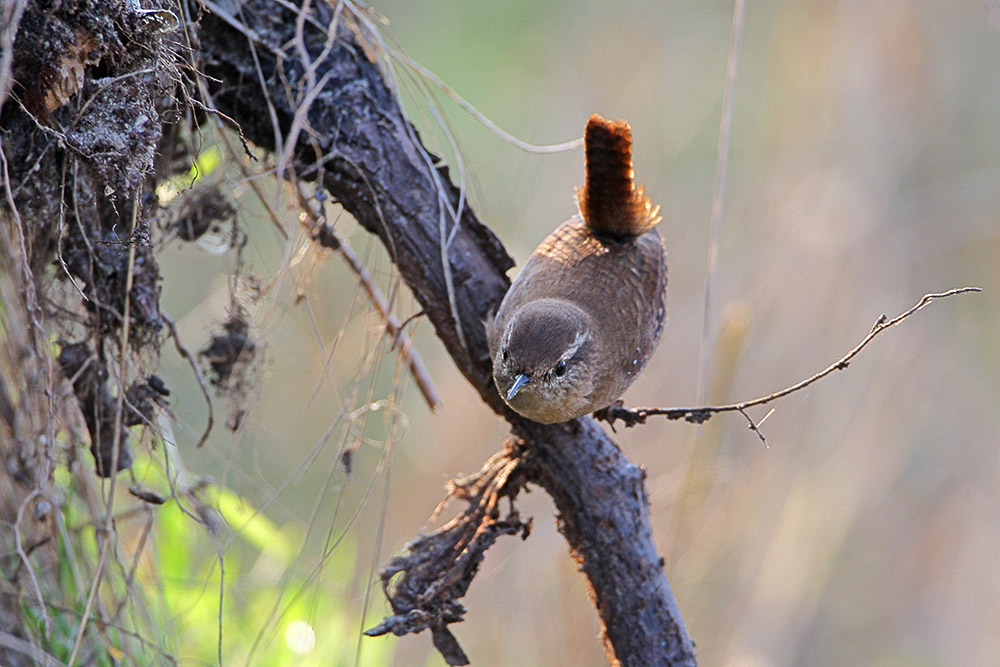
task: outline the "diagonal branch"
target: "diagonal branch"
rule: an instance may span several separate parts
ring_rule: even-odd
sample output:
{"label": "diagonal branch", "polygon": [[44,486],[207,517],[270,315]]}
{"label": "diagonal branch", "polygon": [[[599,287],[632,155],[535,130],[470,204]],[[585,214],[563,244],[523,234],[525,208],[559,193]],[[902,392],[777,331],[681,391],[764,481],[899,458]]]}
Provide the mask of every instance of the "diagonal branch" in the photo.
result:
{"label": "diagonal branch", "polygon": [[392,338],[392,349],[398,348],[422,396],[430,409],[434,412],[442,403],[442,399],[429,373],[404,326],[391,311],[389,302],[376,283],[362,261],[342,234],[320,214],[314,210],[300,193],[300,205],[306,217],[306,224],[314,242],[331,252],[339,254],[356,278],[384,323],[386,333]]}
{"label": "diagonal branch", "polygon": [[[552,496],[559,514],[559,526],[588,583],[603,629],[609,660],[624,665],[694,664],[694,650],[667,582],[652,533],[643,469],[630,461],[592,418],[548,426],[532,423],[507,410],[494,387],[483,321],[497,306],[510,284],[505,272],[514,264],[495,235],[477,219],[443,165],[421,145],[373,55],[380,53],[364,13],[340,15],[333,47],[328,49],[327,26],[335,19],[331,6],[312,2],[311,17],[303,22],[285,1],[249,0],[239,3],[239,22],[232,3],[215,1],[199,21],[200,57],[215,107],[238,121],[248,139],[267,150],[279,150],[271,117],[286,138],[297,116],[305,119],[288,168],[299,179],[318,181],[367,230],[380,238],[456,365],[491,409],[507,418],[521,444],[502,454],[516,470],[496,492],[512,501],[525,482],[536,483]],[[464,657],[446,626],[457,619],[445,612],[463,594],[475,572],[476,558],[433,560],[434,546],[468,539],[481,555],[492,542],[490,531],[521,524],[514,513],[498,525],[495,509],[484,512],[474,494],[466,523],[440,537],[412,542],[406,570],[393,579],[388,591],[397,616],[426,615],[412,629],[431,628],[437,647],[456,663]],[[310,90],[308,72],[324,85],[312,96],[307,114],[300,115],[295,91]],[[299,41],[312,59],[308,65],[281,48]],[[496,457],[488,463],[481,479],[492,479]],[[403,561],[393,561],[386,571],[393,571]],[[412,589],[401,582],[425,582]],[[446,279],[445,261],[453,279]]]}

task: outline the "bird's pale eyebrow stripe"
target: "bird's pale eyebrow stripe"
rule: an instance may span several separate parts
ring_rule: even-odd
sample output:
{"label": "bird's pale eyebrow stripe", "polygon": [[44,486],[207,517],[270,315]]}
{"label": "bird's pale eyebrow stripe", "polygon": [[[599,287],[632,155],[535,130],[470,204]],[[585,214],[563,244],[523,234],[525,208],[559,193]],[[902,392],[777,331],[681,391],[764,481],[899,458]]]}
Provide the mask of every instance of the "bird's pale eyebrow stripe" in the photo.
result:
{"label": "bird's pale eyebrow stripe", "polygon": [[561,360],[566,360],[573,356],[579,349],[582,345],[591,339],[591,334],[587,331],[581,331],[576,334],[574,339],[568,347]]}

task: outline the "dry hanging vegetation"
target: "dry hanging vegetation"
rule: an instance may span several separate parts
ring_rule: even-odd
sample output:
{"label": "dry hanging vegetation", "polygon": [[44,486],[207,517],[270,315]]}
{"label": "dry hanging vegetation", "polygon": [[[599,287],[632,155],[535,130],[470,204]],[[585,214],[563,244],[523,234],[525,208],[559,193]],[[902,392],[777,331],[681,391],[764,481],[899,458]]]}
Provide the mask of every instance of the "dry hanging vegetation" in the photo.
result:
{"label": "dry hanging vegetation", "polygon": [[[3,168],[0,517],[4,518],[0,655],[6,664],[113,660],[120,644],[169,659],[138,627],[122,618],[128,607],[138,555],[131,564],[117,561],[115,473],[130,468],[143,426],[163,439],[165,451],[203,444],[213,424],[188,442],[167,443],[163,433],[171,393],[155,373],[165,340],[189,361],[211,406],[213,388],[229,398],[228,428],[239,431],[251,388],[250,362],[262,352],[243,303],[235,298],[198,352],[190,351],[161,307],[157,252],[165,238],[195,243],[208,233],[227,235],[238,258],[242,233],[232,218],[238,207],[216,188],[198,186],[177,196],[168,206],[159,195],[196,166],[201,131],[221,122],[232,151],[228,158],[245,165],[265,154],[272,156],[270,176],[288,181],[300,197],[301,225],[316,244],[342,255],[403,355],[407,369],[431,407],[438,401],[430,378],[383,294],[308,188],[327,193],[383,244],[458,368],[490,407],[511,422],[511,436],[478,474],[451,483],[448,495],[468,506],[434,533],[420,537],[380,572],[394,614],[368,633],[431,631],[435,645],[451,665],[468,660],[447,626],[464,618],[461,602],[488,548],[502,535],[529,535],[513,501],[528,484],[543,488],[556,503],[560,528],[586,580],[603,627],[608,658],[623,664],[694,664],[692,646],[653,543],[642,468],[630,461],[592,418],[544,427],[507,411],[493,387],[482,323],[510,285],[506,274],[513,264],[499,239],[474,216],[445,166],[425,148],[397,102],[391,62],[369,15],[351,3],[305,3],[302,9],[283,0],[162,2],[144,8],[126,0],[5,3],[0,89]],[[95,547],[75,596],[59,596],[70,575],[61,565],[68,534],[59,507],[84,496],[91,511]],[[217,534],[217,518],[200,480],[180,483],[168,474],[170,498],[133,484],[132,493],[150,517],[171,498],[189,507],[190,528]],[[668,417],[702,421],[718,410],[743,412],[750,404],[664,411]],[[931,295],[902,317],[880,323],[859,347],[828,371],[839,369],[883,328],[895,324],[937,295]],[[639,422],[657,411],[615,409],[610,416]],[[273,219],[282,239],[292,232]],[[91,473],[112,480],[99,488]]]}

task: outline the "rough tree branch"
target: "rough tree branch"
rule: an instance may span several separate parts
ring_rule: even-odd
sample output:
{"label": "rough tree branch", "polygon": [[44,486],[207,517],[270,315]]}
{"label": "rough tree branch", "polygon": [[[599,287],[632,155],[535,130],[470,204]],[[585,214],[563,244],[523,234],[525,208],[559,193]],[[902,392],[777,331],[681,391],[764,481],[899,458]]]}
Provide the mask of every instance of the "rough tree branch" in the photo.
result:
{"label": "rough tree branch", "polygon": [[[604,628],[605,647],[610,661],[627,665],[694,665],[693,647],[665,577],[651,530],[643,470],[628,459],[592,418],[547,427],[529,422],[507,410],[493,387],[490,362],[482,322],[501,300],[510,283],[505,273],[513,264],[499,240],[464,206],[458,189],[420,143],[374,59],[376,35],[369,33],[365,44],[340,16],[333,45],[327,39],[327,28],[335,18],[329,6],[315,3],[305,22],[284,4],[269,0],[206,3],[197,31],[200,66],[209,77],[210,105],[238,121],[247,138],[273,152],[294,126],[301,131],[291,153],[291,167],[298,178],[319,181],[366,229],[380,238],[459,369],[491,408],[510,421],[516,440],[474,478],[489,480],[488,493],[456,493],[475,505],[451,539],[478,549],[476,557],[446,561],[421,560],[420,548],[440,541],[419,540],[411,545],[411,559],[388,589],[395,613],[390,631],[432,630],[436,645],[448,661],[460,665],[466,658],[446,627],[465,612],[458,603],[490,543],[483,531],[524,532],[515,512],[500,522],[495,499],[504,495],[512,500],[525,481],[538,484],[551,495],[559,513],[559,526],[586,578]],[[366,17],[354,16],[362,31]],[[315,62],[303,63],[303,53]]]}

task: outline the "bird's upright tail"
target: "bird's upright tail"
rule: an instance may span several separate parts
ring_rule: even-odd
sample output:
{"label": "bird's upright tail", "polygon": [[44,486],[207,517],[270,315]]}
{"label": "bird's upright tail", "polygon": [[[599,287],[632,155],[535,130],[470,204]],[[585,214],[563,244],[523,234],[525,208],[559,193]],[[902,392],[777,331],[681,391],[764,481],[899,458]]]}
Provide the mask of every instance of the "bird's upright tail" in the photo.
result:
{"label": "bird's upright tail", "polygon": [[618,238],[638,237],[652,228],[662,219],[658,216],[659,206],[654,207],[641,186],[635,187],[631,153],[632,145],[631,129],[626,121],[611,122],[594,113],[588,121],[585,132],[586,182],[577,191],[580,212],[587,225],[594,233]]}

